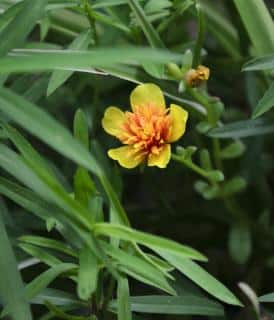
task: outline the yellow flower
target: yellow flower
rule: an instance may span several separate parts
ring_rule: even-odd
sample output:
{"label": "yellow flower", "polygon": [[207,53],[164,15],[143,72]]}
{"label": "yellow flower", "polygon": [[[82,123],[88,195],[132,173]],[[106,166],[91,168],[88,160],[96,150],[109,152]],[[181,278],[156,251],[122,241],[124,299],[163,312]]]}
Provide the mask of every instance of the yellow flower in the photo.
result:
{"label": "yellow flower", "polygon": [[176,141],[184,134],[188,115],[187,111],[173,103],[168,110],[166,107],[164,97],[160,88],[153,84],[143,84],[136,87],[132,92],[130,96],[130,100],[132,112],[122,112],[118,107],[111,106],[106,109],[102,123],[103,128],[107,133],[116,137],[125,145],[115,149],[110,149],[108,152],[109,157],[118,161],[120,165],[126,168],[133,168],[144,162],[149,166],[156,166],[160,168],[165,168],[171,157],[171,150],[170,143]]}

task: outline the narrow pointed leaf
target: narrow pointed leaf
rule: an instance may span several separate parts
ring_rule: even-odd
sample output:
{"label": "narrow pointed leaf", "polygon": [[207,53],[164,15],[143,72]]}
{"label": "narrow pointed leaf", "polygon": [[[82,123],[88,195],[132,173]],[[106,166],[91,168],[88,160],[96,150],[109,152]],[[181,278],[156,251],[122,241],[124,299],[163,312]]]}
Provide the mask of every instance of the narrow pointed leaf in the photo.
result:
{"label": "narrow pointed leaf", "polygon": [[32,304],[39,304],[44,305],[45,301],[49,301],[55,305],[62,306],[73,305],[81,307],[85,307],[86,303],[79,301],[76,296],[67,292],[55,289],[50,288],[46,288],[33,298],[31,301]]}
{"label": "narrow pointed leaf", "polygon": [[159,64],[172,61],[179,62],[182,55],[165,50],[136,47],[107,48],[97,48],[89,51],[61,50],[17,50],[10,56],[0,58],[0,74],[19,72],[26,72],[49,71],[56,69],[64,70],[88,72],[95,67],[97,68],[105,66],[110,66],[118,64],[128,64],[139,65],[148,62]]}
{"label": "narrow pointed leaf", "polygon": [[235,5],[242,20],[246,30],[253,45],[256,51],[256,54],[261,55],[265,54],[272,53],[274,49],[274,35],[273,31],[274,27],[274,23],[270,13],[264,1],[262,0],[249,0],[247,10],[246,4],[247,6],[246,0],[234,0]]}
{"label": "narrow pointed leaf", "polygon": [[144,11],[140,5],[139,1],[135,0],[127,0],[128,3],[131,9],[135,15],[140,26],[145,34],[148,41],[152,47],[157,48],[163,48],[165,47],[162,41],[156,31],[147,18]]}
{"label": "narrow pointed leaf", "polygon": [[254,120],[246,120],[234,122],[215,129],[210,130],[207,135],[213,138],[227,139],[230,138],[243,138],[252,136],[256,136],[273,133],[274,131],[274,122],[266,119],[261,118]]}
{"label": "narrow pointed leaf", "polygon": [[[218,303],[205,298],[196,297],[192,295],[188,295],[178,296],[174,297],[161,295],[157,296],[140,296],[130,297],[130,305],[133,312],[152,314],[194,315],[207,316],[220,316],[220,317],[224,315],[224,310],[221,304]],[[110,309],[111,308],[117,309],[117,301],[113,301],[110,305]]]}
{"label": "narrow pointed leaf", "polygon": [[8,51],[16,47],[20,46],[33,28],[38,20],[41,18],[44,12],[46,4],[47,4],[47,0],[41,0],[37,1],[29,0],[25,0],[24,3],[17,14],[11,22],[1,31],[0,36],[1,40],[0,47],[0,56],[7,55]]}
{"label": "narrow pointed leaf", "polygon": [[78,295],[82,300],[86,300],[90,299],[92,295],[95,291],[97,287],[98,276],[99,268],[97,257],[94,254],[88,247],[85,247],[80,251],[79,260],[78,283],[76,284],[78,285],[77,289]]}
{"label": "narrow pointed leaf", "polygon": [[196,263],[188,259],[185,259],[171,254],[164,251],[158,251],[158,253],[178,270],[191,280],[210,294],[220,300],[229,304],[236,305],[241,305],[241,303],[234,294],[230,291],[221,283]]}
{"label": "narrow pointed leaf", "polygon": [[119,270],[128,275],[139,281],[149,285],[153,286],[162,290],[172,295],[176,294],[172,287],[169,284],[165,276],[164,272],[159,271],[159,269],[155,268],[152,264],[147,262],[144,258],[127,253],[124,251],[114,246],[116,245],[111,245],[101,241],[101,245],[104,251],[111,257],[119,264]]}
{"label": "narrow pointed leaf", "polygon": [[273,82],[265,93],[261,100],[260,100],[258,104],[253,112],[252,117],[254,119],[260,116],[271,109],[274,105],[274,82]]}
{"label": "narrow pointed leaf", "polygon": [[121,277],[120,277],[118,281],[117,295],[118,301],[118,320],[132,320],[132,316],[130,308],[129,296],[130,296],[129,290],[129,286],[127,278]]}
{"label": "narrow pointed leaf", "polygon": [[7,312],[8,312],[13,320],[17,319],[24,320],[31,320],[32,318],[30,308],[26,298],[23,283],[20,275],[17,268],[17,262],[14,255],[4,224],[2,220],[2,212],[0,212],[0,296],[6,307]]}
{"label": "narrow pointed leaf", "polygon": [[144,245],[152,249],[152,250],[163,249],[167,250],[175,255],[182,257],[186,257],[199,260],[205,261],[207,258],[197,251],[189,247],[180,244],[174,241],[170,240],[157,236],[135,230],[134,229],[116,224],[102,223],[98,223],[93,226],[93,230],[95,234],[99,235],[103,235],[117,238],[123,240],[134,242]]}
{"label": "narrow pointed leaf", "polygon": [[[73,73],[72,71],[54,71],[50,79],[47,90],[47,95],[49,96],[68,79]],[[92,31],[88,30],[80,34],[68,47],[69,50],[87,50],[89,45],[91,41],[91,32]]]}
{"label": "narrow pointed leaf", "polygon": [[274,303],[274,293],[270,293],[266,294],[262,296],[259,297],[259,302],[264,303]]}
{"label": "narrow pointed leaf", "polygon": [[33,104],[27,101],[18,95],[7,89],[0,88],[0,110],[18,124],[50,146],[60,153],[79,164],[98,176],[114,209],[118,219],[122,224],[129,225],[128,219],[110,183],[105,176],[105,174],[96,160],[68,131],[54,119],[44,111]]}
{"label": "narrow pointed leaf", "polygon": [[52,249],[63,253],[73,257],[77,257],[77,255],[74,250],[73,250],[67,245],[62,242],[57,240],[39,236],[23,236],[18,239],[22,242],[23,242],[46,248]]}
{"label": "narrow pointed leaf", "polygon": [[243,67],[243,71],[254,71],[265,70],[269,70],[274,68],[274,55],[272,54],[273,55],[268,55],[253,59],[246,63]]}
{"label": "narrow pointed leaf", "polygon": [[62,263],[52,267],[46,271],[42,273],[28,284],[26,287],[27,296],[31,299],[35,297],[37,295],[43,290],[55,279],[59,276],[64,273],[72,270],[75,269],[75,265],[70,263]]}

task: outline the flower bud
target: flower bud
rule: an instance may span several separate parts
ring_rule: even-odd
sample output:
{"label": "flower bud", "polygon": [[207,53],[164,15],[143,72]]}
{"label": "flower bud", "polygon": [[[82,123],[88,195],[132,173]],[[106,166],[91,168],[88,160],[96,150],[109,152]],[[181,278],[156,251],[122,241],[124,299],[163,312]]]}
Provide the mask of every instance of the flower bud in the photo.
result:
{"label": "flower bud", "polygon": [[200,65],[196,68],[198,69],[191,69],[186,73],[185,78],[186,83],[191,87],[197,87],[209,79],[210,73],[210,69],[204,66]]}

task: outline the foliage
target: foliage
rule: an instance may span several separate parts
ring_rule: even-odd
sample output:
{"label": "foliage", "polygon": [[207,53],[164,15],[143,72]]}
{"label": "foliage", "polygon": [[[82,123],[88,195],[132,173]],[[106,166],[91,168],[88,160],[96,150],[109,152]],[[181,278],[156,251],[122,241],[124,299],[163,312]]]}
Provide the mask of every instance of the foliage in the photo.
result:
{"label": "foliage", "polygon": [[[256,0],[244,0],[224,0],[216,2],[199,0],[1,0],[0,5],[0,304],[0,318],[23,320],[69,319],[73,320],[194,319],[198,316],[208,319],[270,319],[274,317],[273,304],[274,230],[272,224],[273,149],[274,63],[274,29],[270,1]],[[103,131],[102,122],[107,106],[131,120],[130,115],[111,106],[122,105],[125,112],[130,108],[130,93],[137,85],[151,83],[155,85],[138,86],[146,89],[144,109],[135,124],[139,131],[141,119],[149,109],[154,90],[161,89],[170,108],[159,113],[156,105],[145,125],[155,125],[149,134],[156,135],[161,130],[175,131],[175,122],[181,126],[176,139],[162,139],[156,153],[161,156],[163,142],[175,142],[164,163],[155,167],[146,167],[147,157],[153,155],[152,149],[142,159],[140,166],[130,170],[121,167],[107,156],[107,150],[116,146],[115,141]],[[162,122],[160,130],[156,125],[159,116]]]}

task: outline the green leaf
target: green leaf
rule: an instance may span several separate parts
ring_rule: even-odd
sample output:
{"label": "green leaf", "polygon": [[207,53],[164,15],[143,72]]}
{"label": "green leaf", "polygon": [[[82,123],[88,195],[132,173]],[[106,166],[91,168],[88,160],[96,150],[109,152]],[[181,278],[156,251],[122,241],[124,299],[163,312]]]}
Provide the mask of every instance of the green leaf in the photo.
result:
{"label": "green leaf", "polygon": [[163,65],[159,65],[151,63],[144,63],[143,66],[144,70],[151,76],[157,79],[159,79],[164,78],[165,68],[165,66]]}
{"label": "green leaf", "polygon": [[246,188],[247,183],[245,179],[239,176],[238,176],[231,178],[232,179],[226,181],[223,185],[221,191],[223,197],[228,197],[236,193],[238,193],[242,191]]}
{"label": "green leaf", "polygon": [[246,63],[243,67],[243,71],[255,71],[273,69],[274,67],[274,55],[272,54],[273,55],[268,55],[257,58],[254,59]]}
{"label": "green leaf", "polygon": [[[105,8],[114,6],[123,5],[128,3],[128,0],[96,0],[92,3],[92,7],[95,9],[101,8]],[[143,1],[144,3],[144,0],[140,0],[140,2]]]}
{"label": "green leaf", "polygon": [[178,270],[207,292],[218,299],[229,304],[236,305],[241,305],[241,303],[232,292],[231,292],[221,283],[196,263],[188,259],[185,259],[171,254],[163,250],[159,250],[158,253]]}
{"label": "green leaf", "polygon": [[12,49],[21,45],[24,41],[37,22],[42,16],[45,9],[46,3],[47,5],[47,0],[42,0],[33,2],[33,0],[25,0],[23,5],[20,10],[12,21],[1,31],[0,36],[1,40],[0,47],[0,56],[4,56]]}
{"label": "green leaf", "polygon": [[207,26],[207,28],[210,32],[229,55],[235,60],[239,59],[241,58],[240,45],[239,36],[238,38],[237,30],[230,20],[224,15],[222,10],[219,10],[219,7],[215,5],[215,3],[210,0],[204,0],[199,2],[205,15]]}
{"label": "green leaf", "polygon": [[38,259],[41,262],[51,267],[57,265],[62,262],[61,260],[57,258],[53,255],[49,253],[43,249],[40,248],[29,244],[19,244],[19,247],[24,251],[33,257]]}
{"label": "green leaf", "polygon": [[46,248],[52,249],[73,257],[78,257],[74,250],[73,250],[68,246],[62,242],[60,241],[44,237],[38,236],[20,236],[19,241],[27,243]]}
{"label": "green leaf", "polygon": [[[81,203],[85,207],[89,208],[93,220],[97,218],[99,213],[100,209],[97,205],[99,204],[98,199],[98,193],[95,184],[89,174],[87,170],[79,166],[74,176],[74,193],[75,199]],[[87,121],[86,116],[82,110],[78,109],[75,115],[74,120],[74,135],[77,140],[89,151],[89,138],[88,125]]]}
{"label": "green leaf", "polygon": [[103,171],[94,157],[61,125],[44,111],[33,104],[30,103],[21,97],[13,93],[9,89],[0,88],[0,110],[28,131],[39,138],[60,153],[84,167],[98,176],[104,188],[115,211],[118,220],[122,223],[128,225],[129,223],[126,214],[109,182],[105,176]]}
{"label": "green leaf", "polygon": [[246,224],[240,223],[235,225],[230,229],[229,236],[228,245],[229,243],[229,251],[231,255],[234,260],[235,261],[240,264],[243,264],[247,262],[251,254],[252,246],[251,239],[251,235],[249,226]]}
{"label": "green leaf", "polygon": [[140,26],[145,34],[148,41],[153,48],[163,48],[165,47],[162,41],[154,28],[147,18],[144,11],[137,0],[127,0],[128,3],[131,9],[135,15]]}
{"label": "green leaf", "polygon": [[157,236],[151,235],[147,233],[141,232],[128,227],[122,226],[117,224],[103,223],[98,223],[93,225],[93,230],[96,235],[103,235],[117,238],[123,240],[141,244],[146,246],[154,250],[159,250],[164,249],[170,252],[179,257],[190,258],[199,260],[206,261],[206,257],[197,251],[189,247],[180,244],[174,241],[170,240]]}
{"label": "green leaf", "polygon": [[207,176],[211,181],[216,182],[220,182],[224,180],[224,175],[221,171],[217,170],[212,170],[207,172]]}
{"label": "green leaf", "polygon": [[101,245],[104,251],[111,257],[119,264],[119,270],[128,275],[139,281],[149,285],[153,286],[173,295],[176,294],[175,292],[169,284],[166,278],[164,273],[157,268],[157,269],[150,263],[142,257],[136,256],[128,253],[118,248],[114,245],[107,244],[106,242],[101,242]]}
{"label": "green leaf", "polygon": [[[65,213],[59,208],[49,204],[35,194],[26,189],[21,187],[16,184],[12,183],[5,179],[0,177],[0,193],[10,198],[21,206],[25,208],[29,211],[37,215],[43,219],[51,217],[54,212],[54,216],[63,224],[58,228],[59,231],[66,239],[72,246],[78,246],[84,243],[88,245],[90,249],[94,251],[96,255],[106,266],[113,275],[118,278],[116,270],[100,246],[91,234],[77,224],[70,221],[67,217]],[[20,169],[19,172],[23,172]]]}
{"label": "green leaf", "polygon": [[172,7],[172,4],[170,0],[149,0],[146,4],[144,8],[145,12],[149,13],[153,13],[164,10],[168,8]]}
{"label": "green leaf", "polygon": [[206,149],[202,149],[200,152],[200,163],[202,168],[208,171],[212,170],[213,168],[211,159],[209,151]]}
{"label": "green leaf", "polygon": [[[217,303],[205,298],[196,297],[192,295],[188,295],[176,296],[176,297],[160,295],[158,296],[142,296],[130,297],[130,302],[131,310],[135,312],[153,314],[193,315],[210,316],[224,316],[224,310],[221,304]],[[109,308],[117,308],[117,301],[112,301]]]}
{"label": "green leaf", "polygon": [[221,151],[221,158],[224,159],[231,159],[239,157],[244,153],[245,149],[246,149],[244,144],[239,140],[234,142],[233,142],[228,145],[223,149]]}
{"label": "green leaf", "polygon": [[81,4],[80,0],[68,0],[64,1],[60,0],[48,0],[48,4],[46,8],[48,10],[54,10],[63,8],[67,8],[79,6]]}
{"label": "green leaf", "polygon": [[86,300],[90,299],[92,295],[95,291],[97,287],[97,286],[99,267],[97,258],[92,251],[88,247],[84,247],[80,252],[79,259],[79,265],[78,276],[77,289],[78,295],[82,300]]}
{"label": "green leaf", "polygon": [[56,305],[61,306],[68,306],[73,305],[81,307],[82,306],[83,307],[87,304],[77,299],[78,298],[74,295],[60,290],[50,288],[46,288],[32,299],[31,298],[31,303],[34,304],[39,304],[44,305],[45,301],[48,301]]}
{"label": "green leaf", "polygon": [[49,31],[50,27],[50,20],[47,14],[42,20],[41,18],[40,25],[40,40],[43,41],[44,41]]}
{"label": "green leaf", "polygon": [[[70,314],[64,312],[61,308],[54,305],[51,302],[47,301],[45,303],[46,307],[50,310],[52,315],[54,315],[55,318],[67,320],[87,320],[87,317],[78,316],[74,316]],[[93,316],[91,316],[90,319],[93,320]]]}
{"label": "green leaf", "polygon": [[274,82],[272,82],[272,83],[262,98],[259,102],[252,114],[252,119],[254,119],[260,116],[271,109],[274,105]]}
{"label": "green leaf", "polygon": [[[144,11],[137,0],[128,0],[128,3],[131,9],[135,15],[139,24],[143,31],[149,43],[152,48],[165,48],[165,46],[154,27],[153,26],[148,19]],[[164,74],[165,69],[164,65],[157,65],[151,62],[147,63],[143,63],[143,66],[146,72],[147,72],[151,75],[157,78],[162,78]]]}
{"label": "green leaf", "polygon": [[52,267],[39,275],[26,286],[26,290],[28,298],[31,299],[38,295],[40,293],[54,280],[59,276],[62,274],[72,270],[75,270],[76,265],[75,264],[67,263],[62,263]]}
{"label": "green leaf", "polygon": [[248,11],[247,9],[245,0],[234,0],[235,5],[240,15],[242,20],[250,39],[253,44],[257,54],[262,55],[272,53],[274,49],[274,32],[273,34],[274,24],[272,18],[268,10],[266,5],[263,0],[249,0],[248,5]]}
{"label": "green leaf", "polygon": [[[72,71],[54,71],[52,75],[51,76],[48,86],[47,93],[48,97],[50,95],[68,79],[73,73]],[[68,47],[69,50],[87,50],[92,38],[91,39],[91,35],[92,35],[90,30],[89,30],[82,32]]]}
{"label": "green leaf", "polygon": [[[66,192],[59,183],[43,166],[43,161],[39,161],[41,157],[35,151],[17,131],[13,129],[8,131],[9,136],[16,145],[22,151],[27,163],[18,155],[3,145],[0,145],[2,152],[0,159],[0,166],[4,167],[4,169],[28,186],[37,192],[40,196],[54,204],[60,206],[71,219],[79,222],[89,228],[90,224],[90,219],[89,212],[73,199]],[[7,125],[4,129],[8,129]]]}
{"label": "green leaf", "polygon": [[24,49],[16,50],[12,56],[0,58],[0,74],[7,73],[24,72],[50,71],[55,69],[75,71],[90,72],[92,67],[105,67],[117,64],[135,64],[139,65],[148,62],[159,64],[170,62],[172,61],[179,62],[181,58],[181,55],[162,49],[154,49],[130,46],[132,47],[112,48],[99,48],[87,51],[55,50],[22,50]]}
{"label": "green leaf", "polygon": [[4,224],[2,220],[2,212],[0,212],[0,250],[1,254],[0,265],[0,294],[1,298],[6,306],[6,308],[13,320],[17,319],[28,320],[32,319],[30,308],[27,302],[25,295],[23,283],[19,272],[17,268],[17,262],[14,255]]}
{"label": "green leaf", "polygon": [[7,137],[11,140],[21,153],[25,160],[30,164],[39,166],[44,173],[44,174],[49,176],[52,181],[52,183],[59,184],[59,182],[56,178],[52,170],[52,169],[45,160],[31,145],[19,132],[8,124],[1,121],[0,122],[0,126],[5,130]]}
{"label": "green leaf", "polygon": [[89,150],[89,131],[87,119],[86,114],[80,109],[78,109],[75,114],[73,126],[74,136],[79,142],[81,142],[86,149]]}
{"label": "green leaf", "polygon": [[[68,232],[67,228],[70,224],[66,218],[65,214],[57,207],[53,205],[48,203],[37,195],[37,194],[21,186],[2,177],[0,177],[0,194],[1,194],[10,199],[16,203],[20,206],[24,208],[38,217],[46,221],[52,217],[53,214],[58,221],[63,223],[62,227],[58,222],[57,227],[58,231],[65,237],[68,242],[74,244],[72,245],[77,245],[79,241],[78,237],[72,236],[71,232]],[[81,229],[80,234],[81,236],[82,231]],[[74,227],[77,225],[73,225]]]}
{"label": "green leaf", "polygon": [[261,118],[254,120],[246,120],[234,122],[215,129],[210,130],[207,134],[209,137],[222,139],[235,138],[235,139],[261,135],[272,133],[274,132],[274,123],[266,119]]}
{"label": "green leaf", "polygon": [[128,281],[126,277],[120,277],[118,281],[117,293],[117,297],[118,301],[117,300],[118,308],[118,320],[132,320],[132,314],[131,314],[129,298],[130,297]]}
{"label": "green leaf", "polygon": [[259,302],[264,303],[274,303],[274,293],[270,293],[266,294],[262,296],[259,297]]}
{"label": "green leaf", "polygon": [[24,2],[20,2],[11,6],[3,12],[0,16],[0,34],[2,34],[2,30],[10,23],[22,8],[24,6]]}

